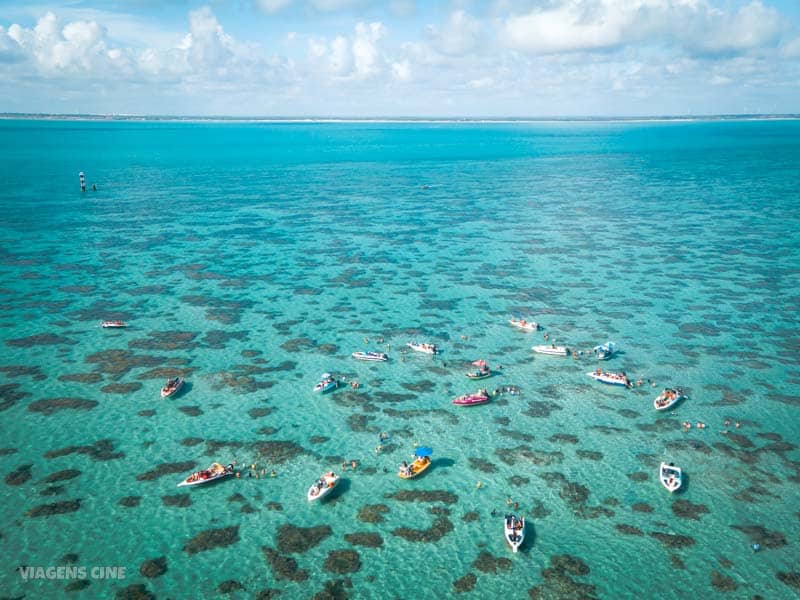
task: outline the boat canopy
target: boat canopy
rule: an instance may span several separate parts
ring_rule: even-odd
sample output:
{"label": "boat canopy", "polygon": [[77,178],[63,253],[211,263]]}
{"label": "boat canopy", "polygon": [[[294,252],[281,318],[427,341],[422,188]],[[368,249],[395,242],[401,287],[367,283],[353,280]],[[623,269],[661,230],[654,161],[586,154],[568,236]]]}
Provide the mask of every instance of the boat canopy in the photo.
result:
{"label": "boat canopy", "polygon": [[616,343],[609,341],[594,348],[594,351],[612,352],[616,351]]}
{"label": "boat canopy", "polygon": [[431,455],[433,451],[432,448],[428,447],[417,447],[414,452],[414,455],[418,457],[427,457]]}

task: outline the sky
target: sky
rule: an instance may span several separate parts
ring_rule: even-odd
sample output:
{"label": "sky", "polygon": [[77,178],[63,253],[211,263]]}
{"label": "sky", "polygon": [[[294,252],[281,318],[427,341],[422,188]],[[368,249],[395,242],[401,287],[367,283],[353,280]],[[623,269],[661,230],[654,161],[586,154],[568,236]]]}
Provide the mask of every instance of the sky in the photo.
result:
{"label": "sky", "polygon": [[632,116],[800,113],[800,0],[301,0],[100,0],[0,1],[0,112],[140,115],[350,117],[527,117]]}

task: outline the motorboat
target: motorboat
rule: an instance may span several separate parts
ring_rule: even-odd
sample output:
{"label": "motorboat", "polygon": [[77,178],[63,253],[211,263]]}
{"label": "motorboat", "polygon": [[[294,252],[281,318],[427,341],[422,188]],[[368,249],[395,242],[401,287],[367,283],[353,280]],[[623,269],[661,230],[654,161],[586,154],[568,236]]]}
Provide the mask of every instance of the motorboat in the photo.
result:
{"label": "motorboat", "polygon": [[456,398],[451,403],[458,406],[473,406],[488,403],[490,400],[490,396],[486,390],[480,390],[477,392],[463,395]]}
{"label": "motorboat", "polygon": [[380,352],[374,352],[370,351],[366,352],[358,351],[352,353],[352,357],[357,360],[366,361],[373,361],[380,362],[388,360],[388,355],[384,353]]}
{"label": "motorboat", "polygon": [[117,320],[109,320],[107,321],[102,321],[100,325],[103,328],[123,328],[128,327],[128,323],[123,321]]}
{"label": "motorboat", "polygon": [[549,345],[537,345],[532,347],[532,350],[537,353],[541,354],[557,356],[567,356],[571,353],[568,347],[562,346],[556,346],[554,343]]}
{"label": "motorboat", "polygon": [[587,373],[587,375],[602,383],[610,385],[616,385],[626,387],[632,387],[632,384],[624,372],[620,373],[613,373],[604,371],[598,368],[594,371]]}
{"label": "motorboat", "polygon": [[410,479],[416,477],[429,468],[431,464],[430,456],[433,450],[429,447],[417,447],[414,453],[415,459],[411,464],[407,464],[405,460],[401,465],[398,472],[398,476],[403,479]]}
{"label": "motorboat", "polygon": [[335,488],[338,483],[340,478],[332,470],[322,475],[309,489],[307,493],[307,497],[308,501],[312,501],[319,500],[326,496]]}
{"label": "motorboat", "polygon": [[315,392],[321,392],[323,393],[338,387],[338,380],[329,373],[323,373],[321,376],[321,380],[316,384],[313,390]]}
{"label": "motorboat", "polygon": [[473,362],[472,365],[478,368],[474,370],[464,374],[469,378],[475,380],[484,379],[492,376],[493,373],[488,365],[485,360],[481,359]]}
{"label": "motorboat", "polygon": [[511,325],[526,331],[538,331],[540,327],[538,323],[534,321],[528,321],[524,319],[510,319],[509,322]]}
{"label": "motorboat", "polygon": [[682,472],[681,468],[676,466],[672,463],[667,464],[662,462],[660,465],[659,474],[659,478],[663,486],[670,492],[674,492],[680,488],[682,483]]}
{"label": "motorboat", "polygon": [[425,343],[419,343],[415,341],[411,341],[406,344],[409,348],[415,351],[429,354],[433,355],[438,354],[439,350],[435,344]]}
{"label": "motorboat", "polygon": [[504,516],[504,529],[505,539],[511,547],[513,552],[516,553],[524,541],[525,533],[525,518],[511,513]]}
{"label": "motorboat", "polygon": [[189,486],[195,486],[205,484],[234,474],[234,468],[232,464],[224,466],[219,463],[214,462],[206,469],[201,470],[191,474],[177,485],[178,487]]}
{"label": "motorboat", "polygon": [[675,389],[669,388],[665,388],[663,392],[654,400],[654,410],[661,411],[668,409],[680,401],[686,398],[681,389],[679,388]]}
{"label": "motorboat", "polygon": [[166,383],[161,389],[160,393],[162,398],[166,398],[174,395],[183,387],[185,380],[180,377],[170,378]]}
{"label": "motorboat", "polygon": [[606,360],[612,357],[617,351],[617,345],[613,342],[610,341],[603,344],[596,346],[593,350],[598,360]]}

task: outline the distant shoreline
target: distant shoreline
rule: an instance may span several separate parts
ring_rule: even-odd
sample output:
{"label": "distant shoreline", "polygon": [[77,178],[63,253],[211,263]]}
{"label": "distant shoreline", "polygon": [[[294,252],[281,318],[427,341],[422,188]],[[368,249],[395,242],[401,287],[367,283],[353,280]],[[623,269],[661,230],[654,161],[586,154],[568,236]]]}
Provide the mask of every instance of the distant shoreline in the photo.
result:
{"label": "distant shoreline", "polygon": [[52,114],[34,113],[0,113],[0,120],[80,121],[107,122],[171,122],[248,123],[430,123],[457,124],[472,124],[493,123],[502,124],[525,123],[594,123],[637,122],[697,122],[720,121],[761,121],[800,120],[800,114],[753,114],[692,116],[688,115],[639,116],[536,117],[329,117],[325,116],[305,117],[283,117],[269,116],[265,117],[207,116],[149,115]]}

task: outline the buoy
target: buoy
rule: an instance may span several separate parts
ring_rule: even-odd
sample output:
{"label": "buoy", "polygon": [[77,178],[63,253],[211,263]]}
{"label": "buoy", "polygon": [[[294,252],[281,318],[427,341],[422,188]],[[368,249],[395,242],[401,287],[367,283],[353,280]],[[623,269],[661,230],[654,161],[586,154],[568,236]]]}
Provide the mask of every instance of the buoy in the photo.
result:
{"label": "buoy", "polygon": [[79,173],[80,187],[82,192],[86,192],[86,187],[84,171]]}

